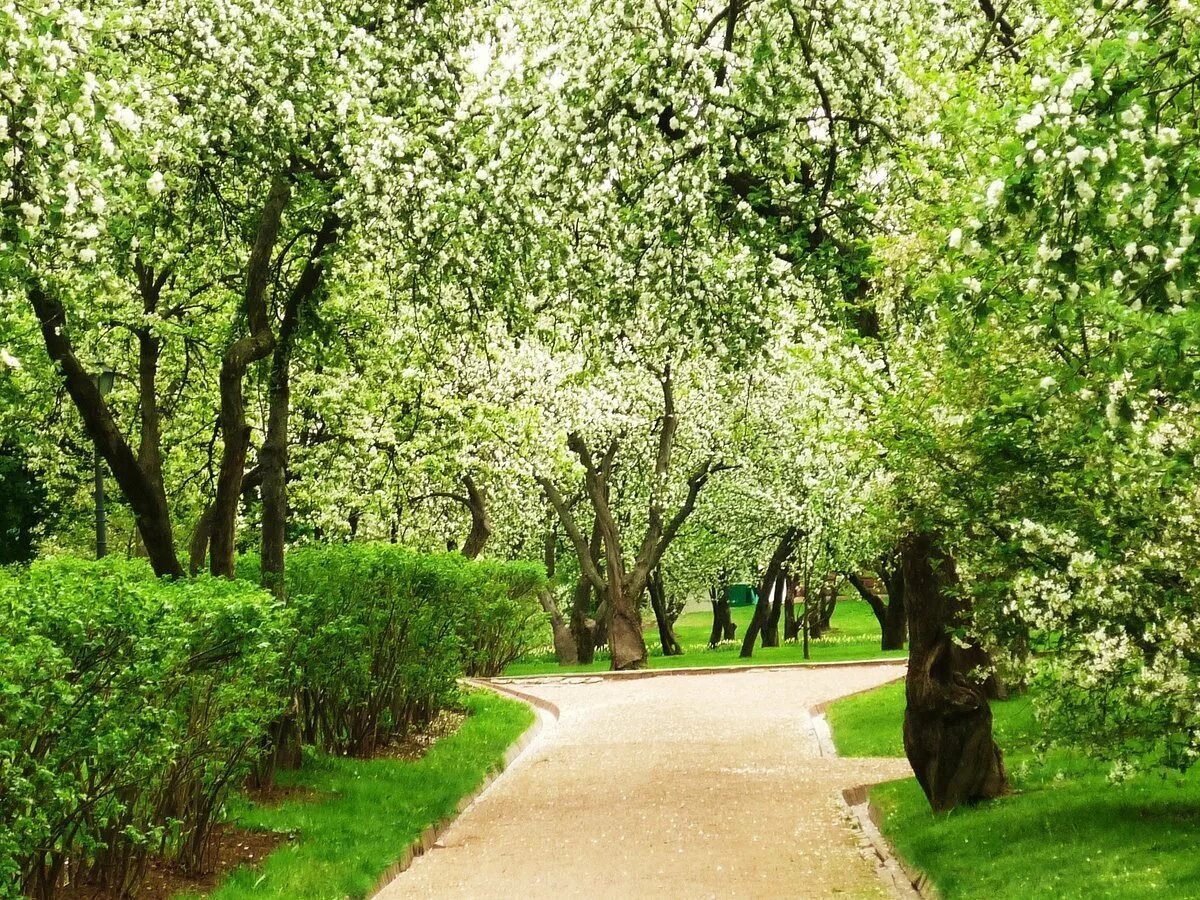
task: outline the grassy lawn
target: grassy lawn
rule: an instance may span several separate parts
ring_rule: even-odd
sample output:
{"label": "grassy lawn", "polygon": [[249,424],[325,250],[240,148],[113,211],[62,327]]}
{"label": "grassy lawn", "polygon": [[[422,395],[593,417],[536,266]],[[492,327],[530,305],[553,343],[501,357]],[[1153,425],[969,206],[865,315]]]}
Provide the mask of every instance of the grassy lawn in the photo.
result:
{"label": "grassy lawn", "polygon": [[[738,626],[738,639],[711,649],[707,645],[712,619],[710,611],[685,612],[676,623],[676,634],[685,651],[682,656],[662,657],[656,626],[651,623],[644,633],[650,654],[649,667],[654,668],[733,666],[751,664],[777,664],[803,662],[803,650],[799,642],[785,644],[777,648],[756,648],[752,659],[744,660],[739,657],[741,640],[753,612],[753,607],[735,607],[731,613]],[[811,642],[811,661],[820,662],[869,659],[881,657],[905,657],[905,651],[880,651],[880,628],[869,606],[860,600],[847,599],[839,602],[831,622],[832,630],[821,638]],[[556,663],[552,650],[545,649],[515,662],[505,669],[505,675],[557,674],[579,672],[606,671],[611,667],[607,654],[597,654],[596,662],[586,666],[561,667]]]}
{"label": "grassy lawn", "polygon": [[[1039,755],[1029,749],[1039,735],[1028,698],[993,704],[997,739],[1004,751],[1015,795],[975,808],[934,817],[914,778],[874,787],[870,795],[884,815],[884,832],[903,858],[927,873],[945,898],[1010,898],[1016,900],[1035,898],[1199,898],[1200,890],[1200,771],[1183,776],[1147,772],[1115,785],[1108,781],[1109,766],[1062,748]],[[844,755],[902,755],[903,685],[895,684],[833,704],[827,711],[838,749]]]}
{"label": "grassy lawn", "polygon": [[234,813],[233,819],[243,827],[294,833],[296,841],[273,852],[260,868],[236,870],[211,896],[220,900],[272,897],[321,899],[365,896],[375,887],[376,881],[427,826],[453,813],[460,798],[474,790],[501,762],[507,749],[531,724],[535,714],[522,703],[480,692],[466,696],[469,717],[457,732],[436,742],[424,757],[414,762],[389,759],[361,760],[325,757],[307,761],[299,771],[281,773],[279,784],[303,786],[328,797],[290,801],[268,808],[243,803]]}

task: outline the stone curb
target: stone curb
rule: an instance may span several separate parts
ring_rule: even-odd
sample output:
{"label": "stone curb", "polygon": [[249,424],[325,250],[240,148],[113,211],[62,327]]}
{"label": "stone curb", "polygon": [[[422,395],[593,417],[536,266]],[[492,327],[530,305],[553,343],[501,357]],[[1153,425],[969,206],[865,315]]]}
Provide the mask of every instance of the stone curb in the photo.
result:
{"label": "stone curb", "polygon": [[527,675],[499,676],[487,680],[487,685],[502,685],[526,683],[535,684],[562,682],[571,679],[603,680],[636,679],[676,675],[730,674],[752,671],[767,671],[792,669],[837,668],[852,666],[871,666],[906,665],[908,660],[904,657],[859,660],[737,665],[729,666],[685,667],[612,671],[547,673]]}
{"label": "stone curb", "polygon": [[481,679],[468,678],[461,680],[464,684],[510,696],[534,707],[536,715],[534,723],[508,748],[499,767],[488,773],[474,791],[460,798],[454,813],[426,827],[415,841],[403,850],[399,858],[380,877],[368,896],[375,897],[411,866],[414,860],[434,847],[444,832],[500,779],[524,753],[541,733],[548,722],[558,720],[560,712],[557,706],[549,701]]}
{"label": "stone curb", "polygon": [[[862,784],[840,791],[839,798],[843,812],[858,836],[860,849],[867,858],[874,862],[878,875],[894,896],[906,900],[940,900],[940,896],[926,875],[908,864],[899,856],[881,831],[882,814],[869,797],[870,784]],[[825,713],[831,703],[877,689],[870,688],[814,705],[808,710],[821,757],[839,757]]]}
{"label": "stone curb", "polygon": [[881,831],[882,815],[877,806],[870,800],[868,790],[873,785],[861,785],[844,790],[840,795],[845,814],[851,818],[865,846],[873,854],[880,877],[900,897],[924,900],[940,900],[940,896],[935,887],[926,875],[908,864],[899,856]]}

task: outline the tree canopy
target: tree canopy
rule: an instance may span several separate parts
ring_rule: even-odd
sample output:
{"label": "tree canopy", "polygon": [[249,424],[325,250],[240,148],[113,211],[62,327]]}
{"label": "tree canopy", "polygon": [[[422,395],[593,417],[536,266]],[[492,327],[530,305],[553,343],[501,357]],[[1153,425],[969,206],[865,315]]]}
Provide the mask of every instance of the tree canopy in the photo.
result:
{"label": "tree canopy", "polygon": [[[645,664],[640,605],[657,572],[682,596],[737,576],[756,581],[787,538],[783,567],[810,567],[816,580],[890,566],[921,589],[906,601],[930,642],[913,659],[951,659],[980,707],[982,674],[1052,681],[1047,710],[1066,733],[1125,765],[1155,757],[1184,768],[1200,753],[1198,444],[1200,156],[1196,109],[1200,8],[1187,0],[1024,3],[983,0],[605,0],[387,3],[260,0],[251,3],[28,0],[0,4],[0,455],[5,537],[49,553],[89,548],[93,453],[116,486],[112,546],[149,557],[158,575],[233,574],[237,552],[260,549],[264,582],[282,594],[285,547],[360,537],[562,564],[556,585],[575,581],[577,623],[594,616],[620,668]],[[947,709],[950,687],[929,676],[930,708]]]}

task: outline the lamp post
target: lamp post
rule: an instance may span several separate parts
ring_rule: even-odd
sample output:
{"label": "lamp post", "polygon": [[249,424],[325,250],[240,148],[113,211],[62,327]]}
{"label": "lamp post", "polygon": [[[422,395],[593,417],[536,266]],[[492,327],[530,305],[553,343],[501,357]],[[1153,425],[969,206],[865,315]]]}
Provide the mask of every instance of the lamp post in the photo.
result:
{"label": "lamp post", "polygon": [[[96,559],[103,558],[107,553],[107,535],[104,484],[104,476],[100,452],[97,445],[94,449],[94,478],[96,545]],[[98,392],[102,398],[109,394],[114,384],[115,372],[105,365],[98,374],[94,376]]]}

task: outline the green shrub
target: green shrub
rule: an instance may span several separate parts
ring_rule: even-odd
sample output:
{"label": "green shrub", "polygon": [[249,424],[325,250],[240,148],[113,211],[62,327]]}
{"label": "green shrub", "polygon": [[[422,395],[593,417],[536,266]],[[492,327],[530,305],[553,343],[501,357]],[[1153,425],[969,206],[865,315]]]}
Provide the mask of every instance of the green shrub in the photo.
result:
{"label": "green shrub", "polygon": [[[545,580],[539,566],[471,561],[455,554],[420,554],[391,544],[353,543],[296,548],[287,555],[286,579],[289,604],[295,615],[298,637],[293,658],[301,740],[337,754],[365,756],[425,722],[456,698],[456,679],[463,674],[493,674],[519,653],[536,632],[538,609],[533,591]],[[256,561],[247,558],[242,571],[251,575]]]}
{"label": "green shrub", "polygon": [[543,640],[545,614],[537,600],[537,592],[546,586],[545,569],[539,564],[514,562],[470,561],[458,556],[446,560],[451,569],[457,559],[459,584],[455,601],[461,615],[458,625],[465,674],[470,676],[491,677],[500,674],[505,667]]}
{"label": "green shrub", "polygon": [[165,853],[193,872],[202,870],[213,826],[229,787],[243,780],[261,749],[267,725],[279,716],[284,695],[280,651],[290,633],[285,613],[268,594],[247,583],[205,578],[175,582],[160,581],[140,562],[57,560],[37,563],[28,570],[0,575],[0,892],[49,896],[66,877],[121,892],[135,890],[150,852]]}
{"label": "green shrub", "polygon": [[[287,556],[288,603],[283,605],[248,581],[214,579],[158,580],[141,561],[56,559],[37,563],[25,570],[0,571],[0,896],[22,893],[49,898],[67,880],[122,895],[135,893],[151,854],[165,855],[192,872],[203,871],[213,831],[229,789],[243,783],[267,748],[298,740],[340,754],[369,755],[454,701],[460,674],[494,675],[536,638],[542,621],[535,595],[546,579],[537,565],[471,561],[454,554],[422,555],[389,544],[300,547]],[[255,576],[256,561],[249,557],[239,571]]]}

